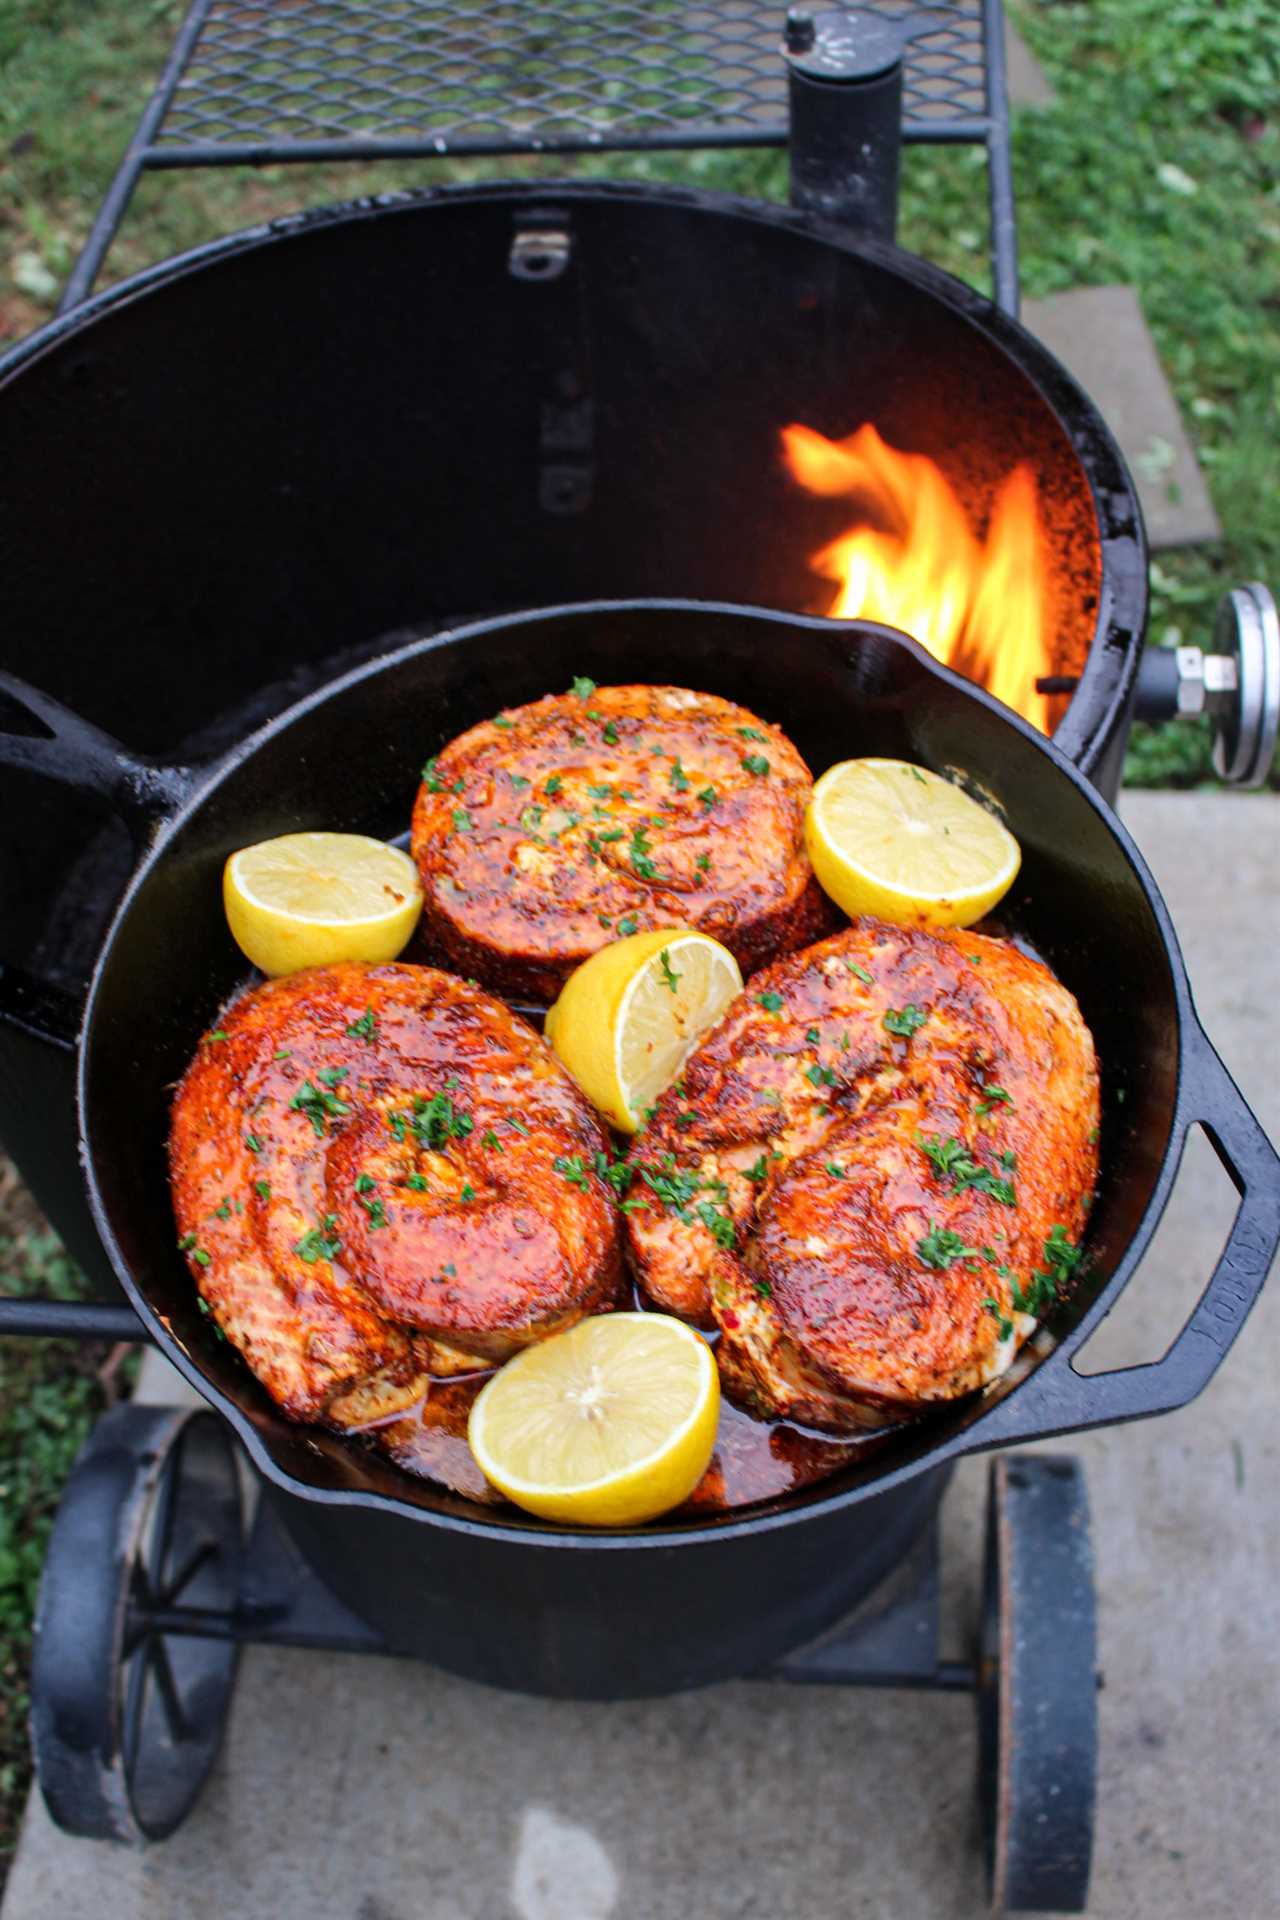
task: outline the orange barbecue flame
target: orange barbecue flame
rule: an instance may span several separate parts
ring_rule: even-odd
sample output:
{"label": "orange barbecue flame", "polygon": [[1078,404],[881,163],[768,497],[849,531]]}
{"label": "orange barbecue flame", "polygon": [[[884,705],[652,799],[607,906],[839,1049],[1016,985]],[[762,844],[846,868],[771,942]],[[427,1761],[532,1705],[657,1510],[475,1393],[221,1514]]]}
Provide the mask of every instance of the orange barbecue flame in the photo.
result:
{"label": "orange barbecue flame", "polygon": [[832,441],[801,424],[783,428],[784,456],[790,473],[808,491],[823,495],[846,495],[858,504],[860,522],[812,556],[812,567],[840,587],[828,615],[874,619],[909,633],[943,663],[979,683],[1046,733],[1051,731],[1049,698],[1035,691],[1035,679],[1054,670],[1048,639],[1048,577],[1033,474],[1025,462],[1012,470],[998,488],[985,536],[979,536],[946,476],[929,457],[895,450],[867,423],[844,441]]}

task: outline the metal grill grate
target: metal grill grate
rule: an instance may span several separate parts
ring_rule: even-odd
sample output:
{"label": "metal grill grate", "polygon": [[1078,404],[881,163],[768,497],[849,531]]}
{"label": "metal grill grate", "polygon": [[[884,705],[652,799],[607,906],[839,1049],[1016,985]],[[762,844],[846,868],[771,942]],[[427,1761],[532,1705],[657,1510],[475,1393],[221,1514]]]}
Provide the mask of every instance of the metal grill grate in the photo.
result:
{"label": "metal grill grate", "polygon": [[[152,150],[176,160],[175,148],[283,146],[412,142],[437,153],[583,148],[639,145],[780,144],[787,140],[786,77],[780,49],[784,9],[769,0],[711,0],[711,4],[603,4],[597,0],[343,0],[338,4],[243,4],[241,0],[215,0],[208,6]],[[924,10],[903,0],[882,0],[876,11],[913,20],[904,84],[904,125],[907,138],[936,139],[940,123],[976,122],[969,137],[980,138],[986,110],[982,0]]]}
{"label": "metal grill grate", "polygon": [[[786,10],[777,0],[647,0],[257,0],[192,0],[162,74],[65,288],[58,312],[68,312],[88,295],[143,169],[454,155],[787,145],[789,88],[780,46]],[[1017,313],[1017,277],[1000,0],[965,0],[929,7],[907,0],[859,0],[864,10],[907,22],[911,30],[904,66],[903,139],[984,144],[988,155],[995,293],[1000,306]]]}

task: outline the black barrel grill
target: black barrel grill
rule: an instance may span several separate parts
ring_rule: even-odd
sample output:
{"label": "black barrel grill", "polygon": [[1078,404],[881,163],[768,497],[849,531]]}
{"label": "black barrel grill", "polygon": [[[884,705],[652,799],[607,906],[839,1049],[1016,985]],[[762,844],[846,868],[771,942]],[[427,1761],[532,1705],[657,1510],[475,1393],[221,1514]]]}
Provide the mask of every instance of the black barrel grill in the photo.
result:
{"label": "black barrel grill", "polygon": [[[1059,366],[1016,326],[1016,264],[999,3],[792,14],[762,27],[759,7],[706,8],[675,37],[653,8],[536,9],[544,42],[503,9],[421,5],[412,28],[371,15],[377,83],[355,83],[317,7],[271,13],[197,0],[66,292],[61,319],[0,363],[0,455],[26,482],[1,537],[10,639],[6,664],[157,762],[202,761],[344,669],[457,617],[592,596],[682,594],[805,609],[821,605],[804,559],[831,528],[780,477],[775,431],[793,417],[839,435],[872,416],[891,439],[933,453],[978,508],[1015,459],[1032,457],[1056,536],[1061,748],[1113,796],[1133,708],[1219,711],[1224,772],[1257,777],[1277,708],[1274,612],[1261,588],[1234,595],[1212,655],[1142,656],[1147,561],[1137,500],[1105,426]],[[387,1652],[387,1640],[318,1582],[264,1500],[246,1535],[232,1444],[213,1414],[123,1407],[99,1424],[68,1488],[46,1568],[32,1699],[41,1782],[57,1818],[74,1831],[128,1839],[170,1832],[193,1802],[214,1755],[242,1641]],[[936,1497],[887,1521],[884,1578],[847,1624],[773,1669],[800,1682],[973,1688],[979,1703],[989,1858],[996,1907],[1081,1909],[1087,1890],[1095,1749],[1093,1600],[1085,1497],[1078,1462],[1043,1456],[994,1462],[982,1637],[970,1664],[938,1663]],[[795,212],[691,194],[570,184],[429,193],[275,223],[83,304],[141,171],[244,161],[787,142]],[[61,797],[9,770],[2,791],[26,829],[0,846],[8,918],[0,977],[0,1125],[42,1203],[88,1271],[115,1286],[82,1199],[71,1114],[80,996],[135,851],[102,790]],[[995,304],[892,248],[899,139],[983,142],[989,159]],[[138,1335],[129,1307],[2,1303],[0,1331]],[[1051,1770],[1056,1816],[1052,1847],[1038,1825]],[[0,721],[19,734],[40,724],[0,699]]]}

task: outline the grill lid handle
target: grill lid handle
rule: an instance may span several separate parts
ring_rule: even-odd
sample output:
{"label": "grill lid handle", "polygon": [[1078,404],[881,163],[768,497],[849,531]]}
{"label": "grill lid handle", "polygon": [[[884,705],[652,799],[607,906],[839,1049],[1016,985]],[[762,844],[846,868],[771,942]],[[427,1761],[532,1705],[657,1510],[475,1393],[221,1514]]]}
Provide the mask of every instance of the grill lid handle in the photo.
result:
{"label": "grill lid handle", "polygon": [[1280,1159],[1194,1015],[1190,1011],[1184,1029],[1185,1067],[1175,1131],[1177,1167],[1191,1126],[1200,1124],[1241,1198],[1226,1245],[1193,1313],[1161,1360],[1092,1375],[1077,1373],[1071,1360],[1103,1315],[1097,1305],[1036,1371],[975,1427],[975,1451],[1161,1414],[1184,1406],[1202,1391],[1222,1363],[1260,1292],[1280,1246]]}

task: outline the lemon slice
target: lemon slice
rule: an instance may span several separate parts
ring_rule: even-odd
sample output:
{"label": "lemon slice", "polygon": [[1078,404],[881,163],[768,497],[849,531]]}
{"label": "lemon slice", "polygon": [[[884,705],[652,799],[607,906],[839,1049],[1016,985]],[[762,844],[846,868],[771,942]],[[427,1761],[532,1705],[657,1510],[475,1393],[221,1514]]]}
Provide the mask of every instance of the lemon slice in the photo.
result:
{"label": "lemon slice", "polygon": [[488,1480],[517,1505],[546,1518],[582,1525],[629,1526],[666,1512],[686,1499],[705,1472],[715,1445],[719,1403],[719,1374],[707,1343],[682,1321],[652,1312],[625,1312],[592,1317],[529,1348],[506,1365],[481,1391],[470,1413],[468,1436],[473,1454]]}
{"label": "lemon slice", "polygon": [[573,972],[546,1018],[546,1037],[584,1093],[618,1130],[633,1134],[643,1123],[645,1112],[677,1077],[689,1053],[744,986],[734,955],[713,939],[689,929],[649,930],[606,945]]}
{"label": "lemon slice", "polygon": [[1009,889],[1020,867],[1019,843],[995,816],[948,779],[898,760],[869,758],[838,763],[819,778],[804,818],[806,844],[819,883],[848,915],[870,914],[892,922],[929,928],[971,925],[992,909]]}
{"label": "lemon slice", "polygon": [[268,975],[283,975],[305,967],[351,960],[377,964],[395,958],[408,942],[422,908],[422,889],[414,863],[404,852],[367,836],[321,831],[292,833],[239,850],[226,861],[223,883],[224,908],[231,933],[249,960]]}

